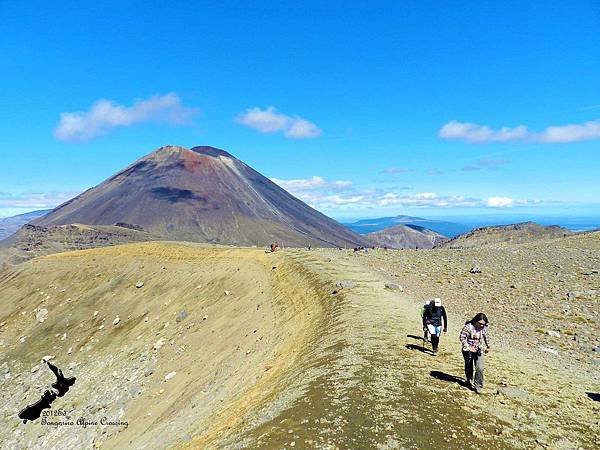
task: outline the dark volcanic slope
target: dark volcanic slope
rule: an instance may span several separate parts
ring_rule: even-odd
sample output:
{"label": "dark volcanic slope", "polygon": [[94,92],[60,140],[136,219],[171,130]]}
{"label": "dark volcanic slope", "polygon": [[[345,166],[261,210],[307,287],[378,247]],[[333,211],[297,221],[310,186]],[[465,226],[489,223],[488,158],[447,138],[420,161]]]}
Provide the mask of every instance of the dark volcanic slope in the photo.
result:
{"label": "dark volcanic slope", "polygon": [[390,248],[402,249],[403,248],[412,248],[429,249],[448,240],[442,235],[426,228],[417,226],[398,225],[383,230],[367,234],[366,236],[373,244]]}
{"label": "dark volcanic slope", "polygon": [[174,146],[165,146],[146,156],[102,183],[58,207],[53,212],[32,223],[45,226],[79,223],[91,225],[112,225],[118,222],[140,225],[149,232],[167,239],[242,245],[265,245],[276,240],[283,246],[347,246],[365,243],[364,239],[333,220],[313,209],[225,151],[210,147],[195,147],[190,150]]}
{"label": "dark volcanic slope", "polygon": [[440,245],[440,247],[453,248],[472,248],[487,245],[507,243],[520,243],[531,242],[536,240],[563,237],[574,234],[570,231],[557,225],[543,226],[533,222],[524,222],[510,225],[483,227],[475,229],[468,233],[456,237]]}

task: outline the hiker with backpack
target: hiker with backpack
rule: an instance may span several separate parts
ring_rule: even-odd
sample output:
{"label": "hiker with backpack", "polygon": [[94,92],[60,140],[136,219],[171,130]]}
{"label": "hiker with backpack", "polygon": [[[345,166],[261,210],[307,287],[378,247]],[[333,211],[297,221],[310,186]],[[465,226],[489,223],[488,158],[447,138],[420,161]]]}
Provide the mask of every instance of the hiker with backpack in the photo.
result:
{"label": "hiker with backpack", "polygon": [[430,342],[429,333],[425,319],[425,313],[431,306],[431,304],[432,300],[425,300],[424,306],[421,309],[421,314],[423,333],[423,340],[429,342]]}
{"label": "hiker with backpack", "polygon": [[[477,394],[481,394],[483,389],[484,381],[483,370],[484,372],[484,354],[488,353],[490,349],[488,331],[488,317],[483,313],[477,313],[471,320],[466,322],[460,334],[459,338],[462,345],[462,352],[465,363],[465,375],[467,384],[470,389],[474,389]],[[484,351],[483,347],[484,342],[486,347]]]}
{"label": "hiker with backpack", "polygon": [[440,298],[435,298],[429,309],[425,309],[424,316],[424,320],[427,328],[431,336],[432,349],[434,355],[437,355],[442,328],[444,333],[447,332],[448,323],[447,316],[445,309],[442,305],[442,302]]}

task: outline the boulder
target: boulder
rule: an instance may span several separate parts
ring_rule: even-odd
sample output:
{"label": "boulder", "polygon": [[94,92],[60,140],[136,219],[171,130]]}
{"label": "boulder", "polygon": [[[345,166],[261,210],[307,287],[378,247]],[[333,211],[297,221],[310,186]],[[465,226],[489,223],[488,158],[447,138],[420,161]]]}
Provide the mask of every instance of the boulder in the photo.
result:
{"label": "boulder", "polygon": [[340,280],[335,283],[335,286],[341,289],[350,289],[355,287],[355,283],[353,281],[349,280]]}
{"label": "boulder", "polygon": [[187,318],[189,314],[188,313],[186,310],[182,310],[176,317],[176,322],[178,322],[178,323],[182,321],[186,318]]}
{"label": "boulder", "polygon": [[173,378],[176,374],[176,372],[171,372],[166,375],[164,381],[165,379],[165,382]]}
{"label": "boulder", "polygon": [[45,321],[48,315],[48,310],[44,308],[41,308],[36,314],[36,320],[41,323]]}
{"label": "boulder", "polygon": [[527,399],[529,395],[527,391],[516,387],[508,386],[503,386],[498,388],[497,393],[499,395],[503,395],[507,397],[519,399],[523,400]]}

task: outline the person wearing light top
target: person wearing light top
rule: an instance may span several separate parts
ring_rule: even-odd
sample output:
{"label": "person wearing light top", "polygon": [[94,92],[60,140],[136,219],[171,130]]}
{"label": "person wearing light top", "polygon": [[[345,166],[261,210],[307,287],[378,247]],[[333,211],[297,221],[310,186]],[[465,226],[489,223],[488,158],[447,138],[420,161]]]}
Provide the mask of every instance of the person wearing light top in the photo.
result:
{"label": "person wearing light top", "polygon": [[[465,375],[467,384],[470,389],[474,389],[477,394],[481,394],[484,384],[484,355],[490,351],[488,328],[488,317],[483,313],[478,313],[471,320],[466,322],[460,334],[459,338],[462,345],[462,352],[465,364]],[[486,349],[482,349],[484,342]]]}

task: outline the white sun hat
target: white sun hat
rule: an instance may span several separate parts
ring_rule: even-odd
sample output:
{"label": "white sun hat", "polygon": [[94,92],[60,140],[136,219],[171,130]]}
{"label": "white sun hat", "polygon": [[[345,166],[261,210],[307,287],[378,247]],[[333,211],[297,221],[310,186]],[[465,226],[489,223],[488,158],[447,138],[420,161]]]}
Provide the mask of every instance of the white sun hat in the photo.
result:
{"label": "white sun hat", "polygon": [[442,302],[440,298],[434,298],[434,305],[437,306],[441,306],[442,304]]}

